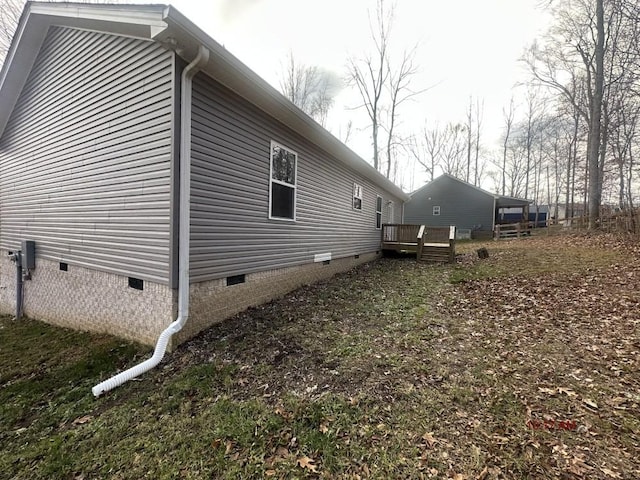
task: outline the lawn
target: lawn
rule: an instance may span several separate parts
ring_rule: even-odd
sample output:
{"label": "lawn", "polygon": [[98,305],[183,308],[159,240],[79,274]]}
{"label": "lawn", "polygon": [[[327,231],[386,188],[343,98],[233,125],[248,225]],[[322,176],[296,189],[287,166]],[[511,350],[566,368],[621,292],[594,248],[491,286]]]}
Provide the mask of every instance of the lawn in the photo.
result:
{"label": "lawn", "polygon": [[[153,371],[95,400],[89,390],[94,384],[150,355],[148,349],[111,337],[68,331],[30,320],[0,319],[0,478],[22,479],[163,478],[315,478],[338,479],[445,478],[460,480],[565,478],[612,479],[640,478],[640,333],[640,245],[628,240],[603,235],[534,237],[530,239],[460,245],[457,265],[427,266],[406,258],[390,258],[365,265],[320,284],[303,288],[277,301],[244,312],[184,344]],[[491,257],[479,261],[474,249],[486,246]]]}

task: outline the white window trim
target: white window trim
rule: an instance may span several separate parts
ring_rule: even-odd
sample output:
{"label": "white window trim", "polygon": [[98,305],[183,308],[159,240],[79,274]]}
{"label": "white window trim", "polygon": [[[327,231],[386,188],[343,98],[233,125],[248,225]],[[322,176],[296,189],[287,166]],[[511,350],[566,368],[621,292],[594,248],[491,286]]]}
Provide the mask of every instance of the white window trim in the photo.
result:
{"label": "white window trim", "polygon": [[[290,148],[278,142],[272,140],[270,143],[269,156],[269,194],[268,217],[270,220],[274,220],[290,222],[296,222],[297,218],[297,202],[298,160],[299,158],[297,152]],[[273,157],[272,159],[274,145],[295,155],[295,165],[294,172],[295,184],[273,179]],[[294,189],[293,196],[293,218],[272,216],[272,186],[274,182],[278,184],[290,187]]]}
{"label": "white window trim", "polygon": [[[363,209],[363,201],[364,191],[363,186],[355,182],[353,183],[352,200],[352,209],[358,211],[362,211]],[[360,201],[360,208],[356,208],[354,204],[355,203],[355,199],[359,199]],[[360,195],[358,198],[356,195],[356,187],[358,187],[360,191]]]}
{"label": "white window trim", "polygon": [[[440,216],[441,211],[441,207],[438,205],[434,205],[432,209],[432,215],[435,216]],[[437,214],[436,212],[437,210]]]}
{"label": "white window trim", "polygon": [[[382,196],[378,195],[376,195],[376,206],[375,204],[376,211],[375,222],[376,226],[376,230],[381,230],[383,222],[383,216],[384,200]],[[378,228],[378,221],[377,223],[378,215],[380,215],[380,225]],[[380,199],[380,210],[376,209],[378,208],[378,199]]]}

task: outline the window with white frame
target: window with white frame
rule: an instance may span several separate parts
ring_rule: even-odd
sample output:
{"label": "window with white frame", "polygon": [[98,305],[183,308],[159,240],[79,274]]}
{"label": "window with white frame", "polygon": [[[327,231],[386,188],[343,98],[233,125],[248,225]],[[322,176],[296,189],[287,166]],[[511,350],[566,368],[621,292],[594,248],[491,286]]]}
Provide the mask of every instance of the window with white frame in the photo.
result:
{"label": "window with white frame", "polygon": [[353,209],[358,210],[362,210],[362,206],[363,190],[361,185],[354,183],[353,188]]}
{"label": "window with white frame", "polygon": [[433,206],[433,210],[432,211],[434,216],[439,216],[440,214],[440,206]]}
{"label": "window with white frame", "polygon": [[376,199],[376,229],[381,229],[382,223],[382,210],[383,200],[381,196],[377,196]]}
{"label": "window with white frame", "polygon": [[276,219],[295,220],[296,204],[297,157],[297,153],[273,141],[271,142],[270,167],[270,195],[269,199],[270,207],[270,212],[269,217]]}

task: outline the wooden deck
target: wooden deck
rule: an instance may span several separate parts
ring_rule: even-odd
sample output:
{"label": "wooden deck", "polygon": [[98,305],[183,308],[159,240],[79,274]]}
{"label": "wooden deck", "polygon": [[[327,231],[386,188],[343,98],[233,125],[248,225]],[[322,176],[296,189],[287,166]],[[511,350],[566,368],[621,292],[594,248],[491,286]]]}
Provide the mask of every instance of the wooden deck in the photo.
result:
{"label": "wooden deck", "polygon": [[399,224],[384,224],[382,230],[382,246],[383,250],[411,253],[415,253],[418,261],[437,263],[451,263],[455,261],[455,226],[445,227],[431,227],[423,225]]}

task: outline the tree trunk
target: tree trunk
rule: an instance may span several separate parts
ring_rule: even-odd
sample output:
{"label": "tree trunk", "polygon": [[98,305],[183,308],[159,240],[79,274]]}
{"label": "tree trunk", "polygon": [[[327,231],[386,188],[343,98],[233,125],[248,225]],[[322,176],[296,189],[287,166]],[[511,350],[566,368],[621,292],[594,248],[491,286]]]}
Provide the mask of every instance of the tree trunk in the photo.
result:
{"label": "tree trunk", "polygon": [[377,122],[375,119],[372,123],[373,150],[373,156],[374,168],[379,172],[379,160],[378,137],[378,127]]}
{"label": "tree trunk", "polygon": [[588,226],[589,230],[594,230],[598,228],[599,212],[602,188],[602,181],[599,162],[600,158],[601,134],[601,124],[604,78],[604,11],[603,0],[596,0],[596,24],[597,32],[595,54],[595,81],[591,111],[591,121],[588,154],[588,171],[589,175],[588,196],[589,219]]}

